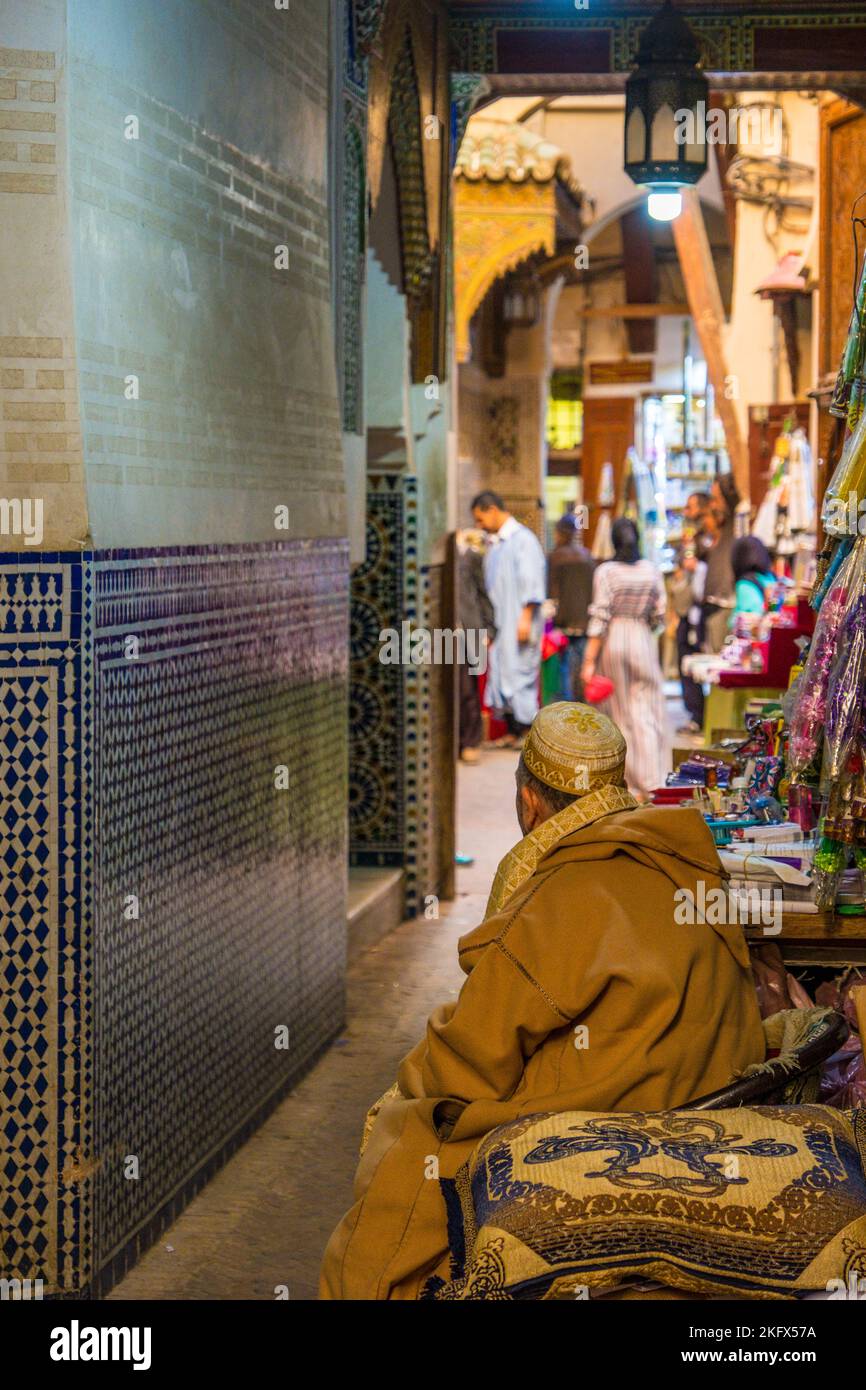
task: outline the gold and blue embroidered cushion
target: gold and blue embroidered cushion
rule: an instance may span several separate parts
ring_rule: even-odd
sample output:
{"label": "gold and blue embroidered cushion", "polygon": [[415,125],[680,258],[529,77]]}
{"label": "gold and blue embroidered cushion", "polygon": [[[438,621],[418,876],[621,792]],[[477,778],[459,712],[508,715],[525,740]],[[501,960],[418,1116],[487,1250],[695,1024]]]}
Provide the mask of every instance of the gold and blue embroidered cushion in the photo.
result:
{"label": "gold and blue embroidered cushion", "polygon": [[587,1296],[642,1278],[696,1295],[778,1299],[849,1284],[851,1273],[866,1275],[866,1110],[844,1112],[818,1105],[756,1107],[714,1112],[673,1111],[654,1114],[553,1113],[527,1117],[491,1132],[452,1182],[442,1182],[448,1210],[452,1278],[430,1280],[422,1296],[440,1299],[540,1299]]}

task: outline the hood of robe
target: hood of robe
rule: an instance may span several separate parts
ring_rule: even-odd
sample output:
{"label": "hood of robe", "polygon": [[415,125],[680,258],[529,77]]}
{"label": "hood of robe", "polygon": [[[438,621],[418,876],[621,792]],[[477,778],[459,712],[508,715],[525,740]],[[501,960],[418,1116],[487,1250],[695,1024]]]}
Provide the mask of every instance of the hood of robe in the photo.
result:
{"label": "hood of robe", "polygon": [[[697,884],[703,880],[706,892],[723,886],[729,877],[721,862],[712,835],[702,815],[696,809],[642,806],[605,816],[562,837],[539,862],[534,873],[504,906],[499,916],[503,922],[519,911],[523,902],[532,895],[542,881],[567,863],[588,865],[586,896],[588,906],[593,891],[591,865],[624,854],[671,881],[672,891],[686,890],[697,896]],[[738,922],[709,923],[739,965],[749,967],[750,957],[742,927]],[[490,918],[459,941],[460,964],[468,974],[491,938]],[[575,919],[579,921],[582,906],[575,899]]]}

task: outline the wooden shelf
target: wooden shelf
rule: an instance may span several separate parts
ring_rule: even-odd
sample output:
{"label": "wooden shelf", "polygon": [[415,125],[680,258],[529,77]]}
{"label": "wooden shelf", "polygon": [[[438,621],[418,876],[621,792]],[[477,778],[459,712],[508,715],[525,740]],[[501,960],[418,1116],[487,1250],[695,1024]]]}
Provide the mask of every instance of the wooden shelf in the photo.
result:
{"label": "wooden shelf", "polygon": [[750,944],[778,943],[784,960],[790,964],[866,965],[866,916],[841,916],[836,913],[792,913],[783,913],[781,932],[776,935],[767,934],[763,927],[746,925],[743,930]]}

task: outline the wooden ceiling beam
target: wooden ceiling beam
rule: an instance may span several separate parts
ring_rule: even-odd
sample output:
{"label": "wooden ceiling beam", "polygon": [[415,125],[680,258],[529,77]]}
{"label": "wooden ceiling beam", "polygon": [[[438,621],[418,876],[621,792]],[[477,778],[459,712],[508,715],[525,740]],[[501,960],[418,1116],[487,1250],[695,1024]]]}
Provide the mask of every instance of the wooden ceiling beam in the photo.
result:
{"label": "wooden ceiling beam", "polygon": [[627,304],[611,306],[591,306],[578,311],[578,317],[590,319],[604,319],[649,320],[667,316],[689,316],[691,310],[688,303],[669,303],[651,304]]}
{"label": "wooden ceiling beam", "polygon": [[[641,206],[624,212],[620,220],[623,248],[623,269],[626,293],[629,306],[642,307],[653,306],[658,298],[658,274],[646,208]],[[653,354],[656,349],[657,327],[656,316],[625,319],[629,351],[633,355]]]}
{"label": "wooden ceiling beam", "polygon": [[682,214],[671,223],[691,313],[695,324],[707,366],[708,378],[714,390],[716,409],[724,427],[728,454],[741,497],[747,501],[750,492],[749,459],[747,445],[735,404],[736,380],[728,371],[722,336],[725,315],[715,266],[699,200],[694,189],[684,190]]}

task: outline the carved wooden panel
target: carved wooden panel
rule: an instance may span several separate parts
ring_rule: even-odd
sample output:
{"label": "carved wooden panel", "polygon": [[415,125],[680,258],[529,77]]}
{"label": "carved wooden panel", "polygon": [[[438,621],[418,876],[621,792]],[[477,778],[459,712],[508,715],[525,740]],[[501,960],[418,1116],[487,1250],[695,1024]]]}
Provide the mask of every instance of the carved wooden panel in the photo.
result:
{"label": "carved wooden panel", "polygon": [[[838,99],[823,109],[821,117],[821,204],[822,208],[820,282],[819,375],[837,371],[852,314],[855,265],[851,216],[855,200],[866,191],[866,114],[861,108]],[[866,247],[866,230],[860,228],[860,248]],[[866,215],[865,198],[858,210],[859,215]]]}
{"label": "carved wooden panel", "polygon": [[[852,314],[855,278],[857,270],[851,217],[855,202],[866,189],[866,115],[860,107],[839,98],[826,106],[821,114],[820,196],[821,200],[820,257],[820,286],[818,332],[819,379],[825,384],[835,381]],[[819,514],[825,489],[841,450],[844,432],[840,424],[827,411],[829,396],[826,390],[819,400],[819,419],[817,493]],[[859,237],[861,261],[866,239],[865,234]],[[865,198],[857,210],[860,215],[866,215]]]}
{"label": "carved wooden panel", "polygon": [[617,500],[620,495],[627,450],[634,443],[635,403],[633,397],[589,397],[584,404],[584,430],[582,474],[585,500],[590,507],[590,542],[593,537],[599,514],[597,503],[603,463],[609,462],[613,464]]}

